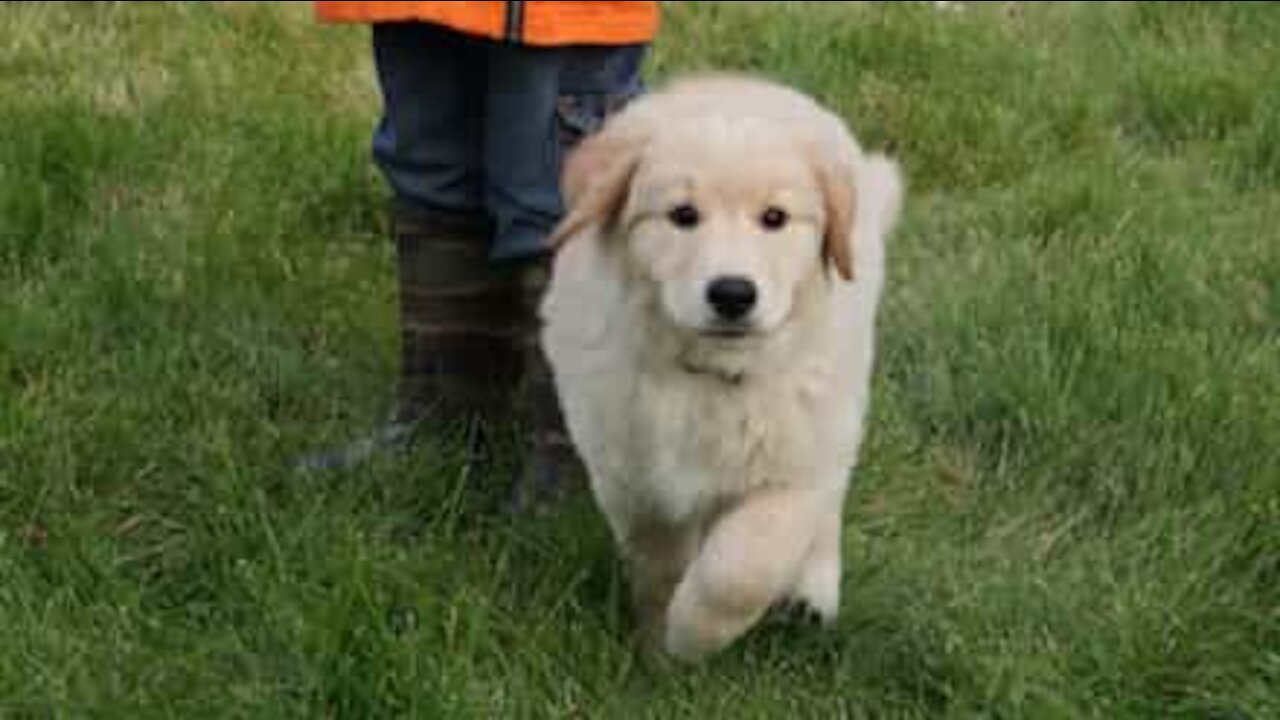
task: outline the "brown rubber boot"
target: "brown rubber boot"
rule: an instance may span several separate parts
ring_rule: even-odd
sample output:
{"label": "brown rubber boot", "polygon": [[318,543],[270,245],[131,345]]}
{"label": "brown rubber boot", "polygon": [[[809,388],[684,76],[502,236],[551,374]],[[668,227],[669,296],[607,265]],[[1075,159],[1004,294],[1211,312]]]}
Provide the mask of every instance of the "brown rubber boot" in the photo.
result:
{"label": "brown rubber boot", "polygon": [[398,271],[401,358],[396,403],[389,422],[369,436],[345,448],[304,458],[300,466],[305,470],[345,468],[362,462],[378,450],[406,448],[419,431],[429,428],[462,441],[472,462],[486,459],[494,435],[513,422],[512,396],[521,377],[523,324],[520,276],[516,268],[492,264],[488,256],[488,224],[483,218],[395,206],[391,209]]}
{"label": "brown rubber boot", "polygon": [[514,269],[489,262],[486,224],[475,220],[419,211],[398,214],[395,230],[399,273],[401,328],[401,367],[396,420],[403,423],[429,422],[443,430],[461,429],[467,432],[510,420],[510,398],[520,377],[522,358],[519,348],[521,333],[519,276]]}

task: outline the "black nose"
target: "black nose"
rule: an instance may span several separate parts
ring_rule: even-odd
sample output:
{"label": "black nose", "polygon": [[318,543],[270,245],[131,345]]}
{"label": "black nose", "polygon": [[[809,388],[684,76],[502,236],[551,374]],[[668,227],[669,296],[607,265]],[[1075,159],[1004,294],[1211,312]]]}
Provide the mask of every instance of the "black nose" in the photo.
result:
{"label": "black nose", "polygon": [[721,318],[727,320],[740,320],[753,308],[757,300],[757,290],[755,284],[749,279],[737,276],[727,276],[718,278],[711,282],[707,289],[707,301]]}

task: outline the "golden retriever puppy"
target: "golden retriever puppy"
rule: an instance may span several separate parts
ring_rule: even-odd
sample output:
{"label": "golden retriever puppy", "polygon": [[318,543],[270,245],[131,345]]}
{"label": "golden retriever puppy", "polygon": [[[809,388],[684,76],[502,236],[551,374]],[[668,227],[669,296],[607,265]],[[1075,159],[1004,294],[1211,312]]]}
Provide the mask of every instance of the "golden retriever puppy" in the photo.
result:
{"label": "golden retriever puppy", "polygon": [[800,604],[827,623],[836,617],[840,594],[842,510],[848,482],[859,455],[873,363],[875,319],[883,280],[885,239],[897,221],[904,188],[896,163],[863,151],[843,122],[806,95],[763,79],[713,74],[680,81],[634,102],[569,157],[562,182],[569,210],[553,238],[558,248],[551,284],[543,303],[543,347],[551,364],[571,438],[589,470],[593,494],[628,565],[640,629],[656,648],[686,661],[707,657],[745,633],[775,604]]}

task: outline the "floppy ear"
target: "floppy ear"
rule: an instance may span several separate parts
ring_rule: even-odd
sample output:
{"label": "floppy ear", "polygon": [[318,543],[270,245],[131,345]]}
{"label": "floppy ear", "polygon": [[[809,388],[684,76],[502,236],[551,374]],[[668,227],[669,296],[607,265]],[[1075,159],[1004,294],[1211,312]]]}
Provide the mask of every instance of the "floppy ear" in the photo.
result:
{"label": "floppy ear", "polygon": [[554,250],[592,223],[611,224],[621,211],[626,200],[632,177],[639,162],[642,139],[638,134],[607,128],[582,140],[567,157],[561,181],[561,186],[567,213],[551,234],[549,242]]}
{"label": "floppy ear", "polygon": [[822,193],[826,218],[823,241],[823,260],[834,266],[841,277],[847,281],[852,280],[854,275],[853,234],[855,215],[857,208],[857,199],[852,170],[843,163],[829,158],[817,159],[818,177]]}

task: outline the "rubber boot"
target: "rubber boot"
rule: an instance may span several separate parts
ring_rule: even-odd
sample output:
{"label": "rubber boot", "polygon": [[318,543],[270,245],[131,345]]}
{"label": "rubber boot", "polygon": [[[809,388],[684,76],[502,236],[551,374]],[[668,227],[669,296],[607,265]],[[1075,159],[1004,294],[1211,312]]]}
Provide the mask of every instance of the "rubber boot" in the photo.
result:
{"label": "rubber boot", "polygon": [[488,258],[488,223],[481,218],[396,206],[391,209],[396,252],[400,330],[400,365],[395,405],[386,424],[371,435],[344,448],[306,457],[300,466],[306,470],[348,468],[365,461],[376,452],[408,448],[419,433],[428,429],[463,441],[470,461],[486,461],[494,432],[513,421],[512,397],[520,378],[524,359],[521,278],[517,268],[494,265]]}

